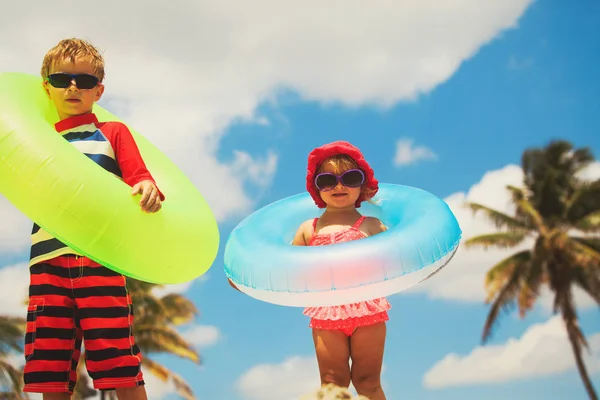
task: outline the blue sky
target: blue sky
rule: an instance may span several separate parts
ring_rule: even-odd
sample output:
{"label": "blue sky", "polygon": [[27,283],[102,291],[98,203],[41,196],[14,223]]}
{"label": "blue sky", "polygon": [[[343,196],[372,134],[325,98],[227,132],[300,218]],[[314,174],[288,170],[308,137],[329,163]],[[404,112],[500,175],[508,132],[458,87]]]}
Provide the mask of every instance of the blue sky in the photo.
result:
{"label": "blue sky", "polygon": [[[600,60],[600,4],[591,0],[574,2],[546,0],[529,4],[513,29],[500,30],[478,46],[450,75],[416,98],[400,94],[386,105],[368,101],[368,95],[352,105],[352,96],[323,96],[315,86],[275,82],[268,95],[258,96],[256,102],[197,125],[204,131],[200,144],[211,149],[216,164],[200,165],[180,161],[186,173],[197,167],[221,180],[222,187],[231,183],[231,192],[221,195],[235,197],[243,193],[250,201],[220,218],[221,251],[209,272],[185,291],[200,309],[202,368],[164,355],[157,357],[189,381],[201,399],[272,399],[240,394],[240,379],[259,364],[272,364],[273,379],[291,387],[318,383],[315,369],[301,373],[300,366],[313,367],[314,352],[308,321],[299,308],[282,307],[256,301],[229,288],[222,270],[222,250],[229,232],[249,212],[272,202],[303,191],[307,154],[313,147],[335,140],[348,140],[361,149],[381,182],[418,186],[443,198],[456,210],[461,196],[495,206],[504,195],[502,185],[519,177],[508,165],[519,163],[523,149],[542,145],[555,138],[567,139],[577,146],[589,146],[598,157],[600,153],[600,79],[597,66]],[[511,337],[522,346],[506,350],[504,359],[491,351],[455,365],[455,376],[441,368],[429,377],[438,384],[460,382],[456,386],[433,389],[425,386],[424,376],[451,352],[463,358],[480,345],[481,330],[487,311],[478,283],[486,269],[508,253],[464,252],[430,283],[400,295],[392,296],[383,381],[388,398],[429,399],[541,399],[586,398],[572,361],[572,355],[549,316],[546,299],[523,321],[513,314],[503,316],[487,348],[506,345]],[[400,139],[412,141],[412,146],[427,148],[435,157],[400,166],[394,163]],[[119,92],[100,103],[115,112],[126,111],[142,133],[145,126],[131,99]],[[579,315],[586,335],[600,334],[599,310],[587,301]],[[0,265],[10,266],[27,260],[27,246],[0,249]],[[463,212],[458,218],[467,234],[492,229]],[[594,336],[593,380],[600,391],[600,336]],[[516,371],[525,359],[530,376],[521,380],[493,369],[490,364]],[[271,388],[276,382],[256,380],[245,389],[259,391]],[[246,172],[239,151],[254,159],[257,173]],[[0,58],[0,70],[38,68],[9,62]],[[203,180],[197,185],[214,204],[220,200]],[[169,142],[163,137],[149,135],[160,148],[169,153]],[[165,113],[156,117],[184,120],[192,110],[180,109],[174,118]],[[492,372],[477,379],[478,366],[491,368]],[[233,172],[225,176],[215,165],[230,165]],[[276,167],[267,162],[269,154],[276,155]],[[158,105],[149,100],[141,105],[151,109]],[[554,352],[554,358],[543,359],[539,354]],[[164,89],[150,85],[147,93]],[[547,363],[559,366],[556,371],[548,370]],[[111,62],[124,52],[113,51]],[[118,77],[110,78],[120,84],[127,80]],[[235,99],[243,104],[243,90]],[[97,34],[103,44],[111,41]],[[38,53],[52,44],[43,43]],[[411,78],[400,73],[395,79]],[[362,85],[357,79],[346,84]],[[11,217],[24,224],[12,211]],[[376,80],[374,75],[361,78]],[[531,328],[541,323],[539,331]],[[65,32],[53,30],[55,36]]]}

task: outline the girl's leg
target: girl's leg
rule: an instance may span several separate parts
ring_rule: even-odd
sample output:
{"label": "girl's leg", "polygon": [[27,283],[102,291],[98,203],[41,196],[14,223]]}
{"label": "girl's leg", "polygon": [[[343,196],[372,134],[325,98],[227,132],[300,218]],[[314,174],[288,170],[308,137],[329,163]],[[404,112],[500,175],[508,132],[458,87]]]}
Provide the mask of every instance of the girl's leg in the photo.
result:
{"label": "girl's leg", "polygon": [[373,325],[358,328],[351,337],[350,352],[352,358],[351,379],[354,387],[359,395],[365,396],[371,400],[386,400],[381,384],[380,378],[382,366],[386,333],[386,325],[384,321]]}
{"label": "girl's leg", "polygon": [[334,330],[325,330],[313,328],[313,338],[320,374],[321,382],[322,386],[331,383],[341,387],[348,387],[350,383],[350,371],[349,360],[350,356],[349,349],[349,339],[345,334],[340,331]]}

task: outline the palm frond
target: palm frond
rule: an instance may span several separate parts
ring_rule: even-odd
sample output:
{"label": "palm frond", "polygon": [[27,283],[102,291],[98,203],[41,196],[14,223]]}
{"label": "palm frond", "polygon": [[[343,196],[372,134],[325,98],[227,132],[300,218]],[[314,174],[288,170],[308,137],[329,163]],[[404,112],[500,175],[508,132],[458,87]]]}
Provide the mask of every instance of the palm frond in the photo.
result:
{"label": "palm frond", "polygon": [[15,398],[24,398],[19,395],[22,391],[22,371],[16,368],[5,360],[0,357],[0,386],[4,386],[10,388],[16,394],[20,396]]}
{"label": "palm frond", "polygon": [[593,233],[600,232],[600,211],[595,211],[597,212],[592,212],[572,223],[573,228],[577,229],[585,233]]}
{"label": "palm frond", "polygon": [[507,189],[511,192],[512,199],[517,208],[516,215],[525,220],[527,225],[533,227],[541,233],[544,233],[546,229],[546,225],[543,218],[536,208],[529,199],[529,197],[522,188],[515,187],[511,185],[507,185]]}
{"label": "palm frond", "polygon": [[12,351],[21,352],[22,350],[22,338],[25,333],[26,321],[24,318],[5,316],[0,316],[0,355],[7,354]]}
{"label": "palm frond", "polygon": [[187,400],[195,400],[194,392],[186,381],[178,375],[162,365],[153,360],[146,358],[142,359],[142,363],[144,367],[149,370],[149,372],[156,376],[164,382],[172,381],[176,389],[178,394],[182,397]]}
{"label": "palm frond", "polygon": [[136,323],[144,324],[145,323],[158,323],[160,319],[164,321],[166,310],[162,302],[151,294],[143,293],[139,293],[132,296],[133,311],[136,319]]}
{"label": "palm frond", "polygon": [[570,237],[569,242],[573,247],[573,251],[569,253],[573,259],[572,261],[577,265],[584,267],[591,267],[600,268],[600,238]]}
{"label": "palm frond", "polygon": [[193,320],[199,313],[197,306],[183,295],[173,293],[175,294],[169,294],[161,298],[162,303],[166,313],[165,317],[172,323],[176,325],[179,325],[187,323]]}
{"label": "palm frond", "polygon": [[531,252],[528,249],[514,254],[504,259],[491,268],[487,273],[485,277],[485,286],[487,293],[486,303],[488,303],[497,296],[499,291],[504,287],[506,283],[515,272],[517,268],[522,270],[524,265],[530,261],[532,256]]}
{"label": "palm frond", "polygon": [[539,288],[545,280],[544,259],[534,254],[529,260],[522,262],[523,276],[520,290],[517,301],[519,310],[520,317],[524,318],[526,313],[533,308],[539,294]]}
{"label": "palm frond", "polygon": [[496,228],[504,228],[510,230],[523,231],[527,231],[531,229],[525,222],[499,211],[475,202],[470,202],[465,204],[472,210],[474,215],[479,212],[483,212],[488,219],[494,224]]}
{"label": "palm frond", "polygon": [[189,322],[199,313],[196,306],[184,296],[179,294],[170,294],[158,298],[153,289],[164,286],[128,279],[128,287],[132,300],[136,322],[134,326],[134,335],[137,345],[145,355],[141,361],[150,372],[164,381],[170,379],[175,385],[180,395],[185,398],[193,399],[194,397],[190,387],[183,378],[148,357],[150,353],[166,353],[178,356],[200,364],[200,357],[196,349],[181,336],[174,326]]}
{"label": "palm frond", "polygon": [[167,326],[143,325],[138,325],[135,330],[136,342],[142,351],[147,352],[164,352],[176,355],[183,358],[188,359],[196,363],[200,363],[200,357],[196,350],[184,339],[180,335],[177,331]]}
{"label": "palm frond", "polygon": [[471,248],[475,246],[483,247],[486,251],[489,247],[506,248],[512,248],[522,243],[527,236],[527,233],[517,232],[501,232],[499,233],[485,234],[473,237],[464,242],[464,246],[467,248]]}
{"label": "palm frond", "polygon": [[592,269],[586,268],[576,268],[573,272],[573,283],[580,288],[586,293],[600,306],[600,271],[596,268]]}
{"label": "palm frond", "polygon": [[493,327],[497,320],[499,314],[501,310],[507,311],[511,309],[519,292],[519,284],[521,276],[519,271],[515,268],[514,268],[510,277],[499,291],[495,299],[492,304],[484,325],[482,336],[482,342],[485,343],[490,336]]}
{"label": "palm frond", "polygon": [[183,397],[187,400],[196,400],[192,389],[182,377],[172,372],[171,374],[171,378],[176,388],[179,395]]}
{"label": "palm frond", "polygon": [[[600,179],[593,182],[580,182],[577,186],[573,194],[565,201],[566,205],[566,210],[565,217],[568,222],[575,225],[581,224],[581,221],[594,214],[598,215],[600,212]],[[593,217],[587,222],[591,222],[595,219]]]}
{"label": "palm frond", "polygon": [[162,381],[166,383],[169,379],[171,372],[168,368],[156,362],[148,357],[144,357],[142,360],[142,364],[145,369],[152,374]]}
{"label": "palm frond", "polygon": [[529,185],[533,186],[543,180],[542,178],[548,174],[555,175],[560,175],[558,183],[565,183],[564,178],[572,178],[576,173],[584,168],[594,161],[594,157],[591,151],[588,147],[575,149],[572,143],[565,140],[555,140],[550,142],[543,148],[534,148],[525,150],[522,155],[521,164],[526,177],[525,182]]}

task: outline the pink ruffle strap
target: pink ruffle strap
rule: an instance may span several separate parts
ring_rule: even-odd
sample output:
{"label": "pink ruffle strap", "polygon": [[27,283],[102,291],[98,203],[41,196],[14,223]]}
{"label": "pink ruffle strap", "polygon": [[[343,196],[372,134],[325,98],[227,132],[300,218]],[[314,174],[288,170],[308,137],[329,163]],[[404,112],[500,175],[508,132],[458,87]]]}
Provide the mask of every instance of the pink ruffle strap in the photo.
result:
{"label": "pink ruffle strap", "polygon": [[386,298],[380,298],[372,300],[338,306],[316,307],[308,307],[304,309],[303,314],[312,318],[323,320],[340,320],[374,315],[389,310],[391,306]]}

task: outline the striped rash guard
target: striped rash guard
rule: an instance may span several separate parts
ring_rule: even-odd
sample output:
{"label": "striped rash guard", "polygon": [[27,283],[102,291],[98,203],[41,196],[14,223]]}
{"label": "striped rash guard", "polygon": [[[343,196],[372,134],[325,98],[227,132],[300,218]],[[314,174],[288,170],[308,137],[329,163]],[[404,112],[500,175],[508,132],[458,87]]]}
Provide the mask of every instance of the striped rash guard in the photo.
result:
{"label": "striped rash guard", "polygon": [[[81,115],[70,117],[55,124],[56,131],[60,133],[62,137],[87,156],[102,168],[118,177],[131,187],[144,180],[155,181],[147,169],[136,144],[128,128],[120,122],[99,122],[95,114],[89,113]],[[36,224],[34,224],[31,237],[32,241],[30,256],[30,266],[62,255],[69,254],[81,255],[51,235]],[[162,201],[166,197],[159,191]],[[73,173],[78,173],[74,169]]]}

